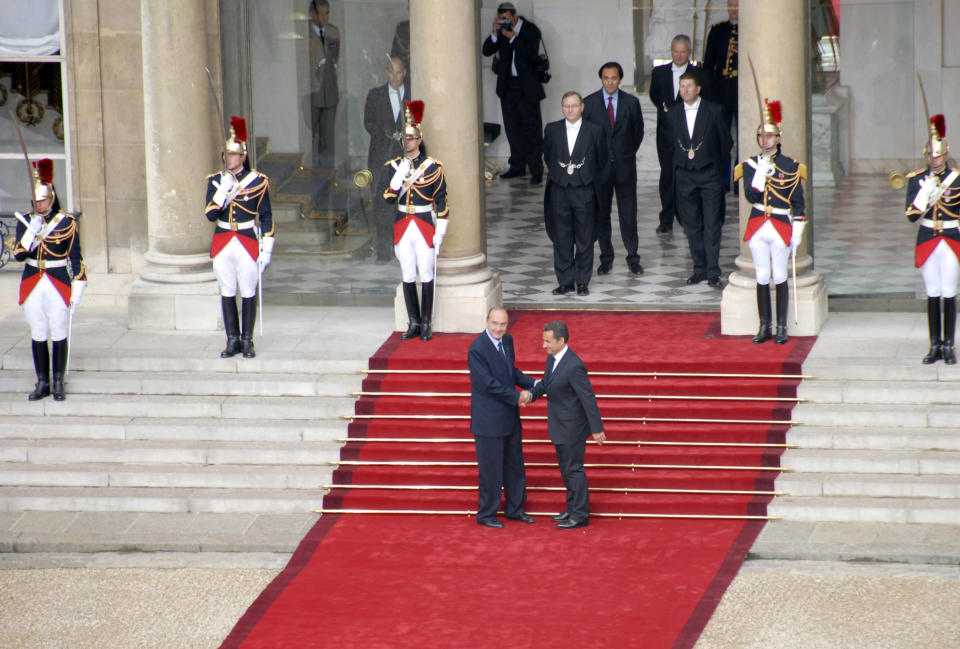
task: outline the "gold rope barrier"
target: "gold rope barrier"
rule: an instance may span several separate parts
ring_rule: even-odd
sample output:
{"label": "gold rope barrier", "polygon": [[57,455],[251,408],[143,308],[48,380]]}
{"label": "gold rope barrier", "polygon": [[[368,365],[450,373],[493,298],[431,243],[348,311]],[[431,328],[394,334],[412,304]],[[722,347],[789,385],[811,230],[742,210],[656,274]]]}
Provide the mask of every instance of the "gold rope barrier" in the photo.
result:
{"label": "gold rope barrier", "polygon": [[[584,468],[613,468],[634,470],[639,469],[701,470],[761,471],[789,472],[793,470],[787,467],[704,465],[631,464],[604,463],[583,463]],[[330,460],[325,463],[331,466],[400,466],[423,467],[476,467],[478,462],[440,461],[374,461],[344,460]],[[556,463],[525,462],[526,467],[557,467]]]}
{"label": "gold rope barrier", "polygon": [[[728,490],[707,490],[656,488],[604,487],[589,487],[587,491],[594,492],[621,493],[658,493],[681,494],[722,495],[748,495],[779,496],[790,495],[786,492],[776,491]],[[320,486],[321,489],[370,489],[424,491],[476,491],[478,486],[430,485],[369,485],[347,484],[329,484]],[[562,486],[553,487],[535,486],[526,486],[527,491],[542,491],[561,492],[567,489]]]}
{"label": "gold rope barrier", "polygon": [[[614,422],[663,423],[696,423],[784,425],[794,426],[803,423],[795,420],[749,420],[721,419],[687,418],[626,417],[616,417],[604,416],[603,421],[608,422]],[[438,420],[469,420],[471,415],[431,415],[427,414],[415,415],[396,414],[392,415],[368,415],[352,414],[350,415],[341,415],[341,418],[348,420],[362,419],[366,420],[381,419],[392,419],[411,420],[415,419]],[[548,416],[521,416],[523,421],[540,420],[546,420]]]}
{"label": "gold rope barrier", "polygon": [[[638,441],[620,440],[608,440],[601,445],[648,446],[733,447],[762,448],[799,448],[797,444],[753,443],[721,442]],[[340,443],[359,442],[388,443],[473,443],[473,438],[362,438],[341,437],[333,440]],[[539,439],[529,440],[524,439],[522,444],[552,444],[551,440],[543,440]],[[588,439],[587,444],[600,445],[595,440]]]}
{"label": "gold rope barrier", "polygon": [[[603,371],[589,371],[590,376],[648,377],[656,378],[665,377],[682,378],[686,377],[709,378],[753,378],[776,379],[796,379],[803,380],[816,378],[816,375],[796,374],[798,375],[782,374],[696,373],[674,372],[625,372]],[[354,370],[359,374],[469,374],[469,369],[434,369],[420,370],[398,369],[368,369]],[[522,370],[525,374],[534,375],[542,375],[544,370],[537,369],[533,370]]]}
{"label": "gold rope barrier", "polygon": [[[621,518],[657,518],[680,519],[709,519],[732,520],[780,520],[781,517],[773,516],[739,515],[678,514],[626,513],[591,513],[590,517]],[[477,511],[465,510],[460,511],[450,510],[399,510],[349,509],[335,509],[322,508],[311,510],[315,513],[324,514],[384,514],[407,515],[440,515],[475,516]],[[538,512],[526,512],[532,516],[554,516],[555,512],[544,513]]]}
{"label": "gold rope barrier", "polygon": [[[770,397],[736,396],[674,395],[661,395],[597,394],[596,399],[620,399],[655,400],[692,400],[781,402],[803,403],[808,399],[797,397]],[[411,392],[373,392],[360,391],[347,393],[351,397],[376,397],[380,396],[395,397],[442,398],[470,398],[470,393]]]}

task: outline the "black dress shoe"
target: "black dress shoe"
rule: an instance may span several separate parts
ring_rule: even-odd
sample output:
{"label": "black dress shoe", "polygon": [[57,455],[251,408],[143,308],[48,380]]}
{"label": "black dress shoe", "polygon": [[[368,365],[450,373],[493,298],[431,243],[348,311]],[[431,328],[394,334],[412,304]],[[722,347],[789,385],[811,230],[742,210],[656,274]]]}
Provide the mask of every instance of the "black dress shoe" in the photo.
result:
{"label": "black dress shoe", "polygon": [[608,274],[611,270],[612,264],[605,263],[601,263],[597,271],[597,275],[604,275]]}
{"label": "black dress shoe", "polygon": [[707,281],[708,285],[713,288],[717,288],[717,289],[721,288],[721,281],[719,277],[710,277]]}
{"label": "black dress shoe", "polygon": [[502,173],[500,177],[506,179],[523,176],[526,174],[522,168],[509,168],[506,172]]}
{"label": "black dress shoe", "polygon": [[643,274],[644,270],[642,266],[639,262],[628,263],[628,265],[631,273],[638,275]]}
{"label": "black dress shoe", "polygon": [[504,524],[495,518],[491,519],[484,519],[476,521],[480,525],[485,526],[490,528],[499,529],[504,527]]}
{"label": "black dress shoe", "polygon": [[542,176],[532,176],[530,181],[530,185],[534,185],[534,186],[542,184]]}
{"label": "black dress shoe", "polygon": [[569,518],[569,512],[565,511],[557,515],[551,517],[551,521],[558,522],[566,520]]}
{"label": "black dress shoe", "polygon": [[564,295],[574,290],[574,287],[571,285],[566,285],[564,286],[559,286],[553,289],[552,292],[553,295]]}
{"label": "black dress shoe", "polygon": [[581,527],[585,527],[589,524],[588,520],[577,521],[569,518],[566,519],[557,523],[556,528],[559,529],[572,529]]}
{"label": "black dress shoe", "polygon": [[585,296],[589,295],[589,290],[586,284],[582,284],[577,286],[576,292],[578,296]]}
{"label": "black dress shoe", "polygon": [[519,511],[518,513],[514,515],[506,516],[507,519],[517,521],[524,523],[534,523],[534,518],[523,511]]}
{"label": "black dress shoe", "polygon": [[706,278],[705,274],[695,273],[690,276],[686,279],[686,284],[689,285],[697,284],[704,281]]}
{"label": "black dress shoe", "polygon": [[661,225],[656,228],[656,234],[668,234],[672,233],[672,227],[668,227],[664,226]]}

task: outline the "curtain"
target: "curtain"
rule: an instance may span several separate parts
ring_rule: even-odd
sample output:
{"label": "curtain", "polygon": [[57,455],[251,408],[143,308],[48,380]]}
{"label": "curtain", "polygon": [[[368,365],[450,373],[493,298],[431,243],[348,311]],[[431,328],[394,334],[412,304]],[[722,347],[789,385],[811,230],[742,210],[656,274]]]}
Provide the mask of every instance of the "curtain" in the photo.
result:
{"label": "curtain", "polygon": [[0,12],[0,56],[31,56],[52,55],[60,50],[59,0],[8,0],[4,11]]}

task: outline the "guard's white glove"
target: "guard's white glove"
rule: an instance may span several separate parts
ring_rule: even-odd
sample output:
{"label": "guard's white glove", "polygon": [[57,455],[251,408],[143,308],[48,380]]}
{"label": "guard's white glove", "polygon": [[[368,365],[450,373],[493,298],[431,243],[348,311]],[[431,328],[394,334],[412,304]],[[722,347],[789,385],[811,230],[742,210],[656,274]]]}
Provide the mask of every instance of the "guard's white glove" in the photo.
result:
{"label": "guard's white glove", "polygon": [[261,249],[258,256],[258,263],[261,273],[270,264],[275,241],[274,237],[270,236],[264,236],[261,241]]}
{"label": "guard's white glove", "polygon": [[791,249],[795,251],[801,242],[804,229],[806,224],[805,221],[795,220],[792,223]]}
{"label": "guard's white glove", "polygon": [[939,194],[943,192],[938,187],[938,180],[930,176],[925,176],[920,179],[919,190],[916,195],[913,204],[919,211],[924,212],[939,199]]}
{"label": "guard's white glove", "polygon": [[412,167],[411,161],[408,158],[404,157],[398,165],[396,170],[390,182],[390,188],[395,191],[400,189],[404,180],[410,172]]}
{"label": "guard's white glove", "polygon": [[236,189],[238,184],[233,174],[227,173],[221,173],[220,181],[216,192],[213,197],[213,202],[221,208],[233,198],[236,194]]}
{"label": "guard's white glove", "polygon": [[435,227],[435,233],[433,239],[433,243],[434,247],[439,248],[443,242],[448,225],[448,221],[445,217],[437,220]]}
{"label": "guard's white glove", "polygon": [[43,217],[34,214],[31,219],[20,241],[22,247],[29,251],[33,250],[39,243],[38,236],[43,228],[44,222]]}
{"label": "guard's white glove", "polygon": [[81,302],[82,295],[85,289],[87,282],[84,280],[73,280],[71,286],[70,311],[72,316]]}
{"label": "guard's white glove", "polygon": [[769,157],[759,156],[757,163],[757,167],[753,177],[751,185],[756,191],[763,191],[765,187],[765,183],[769,173],[771,173],[773,169],[773,165],[772,161]]}

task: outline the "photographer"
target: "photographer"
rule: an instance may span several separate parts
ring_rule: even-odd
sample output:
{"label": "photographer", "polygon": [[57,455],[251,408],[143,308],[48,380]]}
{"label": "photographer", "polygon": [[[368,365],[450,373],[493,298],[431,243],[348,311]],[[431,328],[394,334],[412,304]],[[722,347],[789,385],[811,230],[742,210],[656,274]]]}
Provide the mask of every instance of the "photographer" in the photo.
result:
{"label": "photographer", "polygon": [[542,182],[543,169],[541,156],[542,138],[542,123],[539,102],[545,98],[540,76],[536,69],[541,33],[535,24],[517,15],[515,6],[509,2],[502,2],[497,9],[497,15],[493,22],[491,35],[485,39],[481,50],[484,56],[495,56],[493,70],[498,75],[496,93],[500,98],[505,132],[510,146],[509,168],[501,177],[508,178],[523,176],[529,168],[532,184],[536,185]]}

